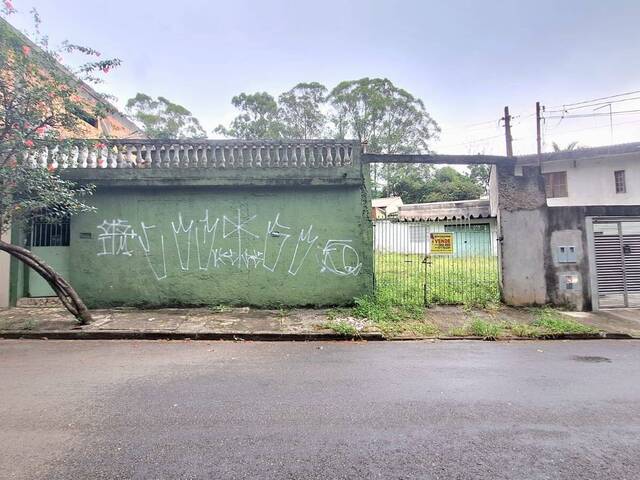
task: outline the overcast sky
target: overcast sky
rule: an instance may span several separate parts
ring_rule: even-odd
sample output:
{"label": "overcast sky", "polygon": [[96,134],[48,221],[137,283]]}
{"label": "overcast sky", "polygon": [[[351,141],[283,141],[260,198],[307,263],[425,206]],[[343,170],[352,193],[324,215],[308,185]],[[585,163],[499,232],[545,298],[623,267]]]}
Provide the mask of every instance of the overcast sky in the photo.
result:
{"label": "overcast sky", "polygon": [[[429,1],[328,0],[309,2],[301,0],[171,0],[12,0],[21,12],[10,19],[17,27],[28,28],[28,9],[35,5],[43,19],[43,27],[54,43],[65,39],[96,48],[106,56],[121,57],[123,66],[109,73],[103,90],[118,97],[120,106],[137,92],[164,96],[191,109],[209,131],[234,117],[230,97],[241,92],[267,91],[275,96],[302,81],[318,81],[331,88],[341,80],[376,76],[388,78],[422,99],[444,132],[433,148],[440,153],[504,153],[502,130],[498,123],[504,105],[509,105],[514,116],[515,154],[535,152],[535,100],[551,107],[640,89],[640,0],[595,0]],[[545,126],[545,150],[556,140],[561,146],[576,140],[586,146],[609,144],[612,138],[608,116],[581,118],[547,119]],[[640,141],[640,113],[614,114],[613,143]],[[640,109],[640,100],[613,103],[613,111]],[[594,113],[592,107],[574,113]],[[637,94],[615,99],[634,98]]]}

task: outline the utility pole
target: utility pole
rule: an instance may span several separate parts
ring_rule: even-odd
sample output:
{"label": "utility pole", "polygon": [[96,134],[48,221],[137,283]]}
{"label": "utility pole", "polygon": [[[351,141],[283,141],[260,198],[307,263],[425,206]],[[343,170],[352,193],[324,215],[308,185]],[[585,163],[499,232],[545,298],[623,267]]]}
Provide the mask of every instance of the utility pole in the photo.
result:
{"label": "utility pole", "polygon": [[537,138],[536,136],[537,144],[537,152],[538,156],[540,156],[542,152],[541,133],[541,110],[540,101],[536,102],[536,128]]}
{"label": "utility pole", "polygon": [[509,113],[509,107],[505,105],[504,110],[504,117],[501,119],[504,121],[505,129],[506,148],[506,152],[508,157],[512,157],[513,155],[512,141],[511,128],[511,117]]}

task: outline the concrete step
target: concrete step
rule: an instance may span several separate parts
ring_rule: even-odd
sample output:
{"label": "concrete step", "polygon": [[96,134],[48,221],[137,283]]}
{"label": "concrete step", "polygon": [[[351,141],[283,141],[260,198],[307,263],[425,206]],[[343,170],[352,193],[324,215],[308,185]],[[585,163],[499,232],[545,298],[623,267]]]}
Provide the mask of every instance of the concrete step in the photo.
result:
{"label": "concrete step", "polygon": [[61,307],[63,306],[58,297],[25,297],[18,299],[16,307]]}

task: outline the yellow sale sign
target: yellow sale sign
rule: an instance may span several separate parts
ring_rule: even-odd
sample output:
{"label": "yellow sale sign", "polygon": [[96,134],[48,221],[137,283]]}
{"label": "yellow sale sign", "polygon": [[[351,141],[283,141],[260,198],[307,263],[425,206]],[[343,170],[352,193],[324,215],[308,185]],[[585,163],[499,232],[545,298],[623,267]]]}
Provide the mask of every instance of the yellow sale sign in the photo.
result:
{"label": "yellow sale sign", "polygon": [[431,254],[454,254],[454,233],[450,232],[445,233],[431,233],[430,237],[431,239]]}

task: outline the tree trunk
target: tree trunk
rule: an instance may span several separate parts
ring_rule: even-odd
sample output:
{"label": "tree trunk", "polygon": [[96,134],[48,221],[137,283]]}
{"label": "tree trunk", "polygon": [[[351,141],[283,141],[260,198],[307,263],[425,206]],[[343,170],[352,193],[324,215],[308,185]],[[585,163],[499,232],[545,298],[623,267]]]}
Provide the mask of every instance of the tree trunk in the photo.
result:
{"label": "tree trunk", "polygon": [[88,324],[92,319],[91,314],[76,292],[66,281],[41,259],[35,255],[28,249],[2,241],[0,241],[0,251],[4,251],[21,261],[34,270],[47,281],[56,294],[68,311],[74,315],[80,324]]}

